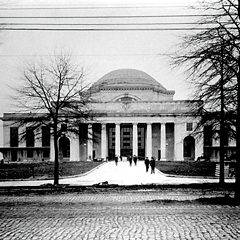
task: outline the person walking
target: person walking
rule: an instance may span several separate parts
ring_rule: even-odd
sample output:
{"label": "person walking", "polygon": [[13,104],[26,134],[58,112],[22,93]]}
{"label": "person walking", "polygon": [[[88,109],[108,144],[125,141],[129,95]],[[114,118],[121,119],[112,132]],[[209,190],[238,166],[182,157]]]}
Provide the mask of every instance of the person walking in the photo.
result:
{"label": "person walking", "polygon": [[116,154],[115,159],[115,163],[117,167],[118,161],[118,156]]}
{"label": "person walking", "polygon": [[131,167],[132,165],[132,157],[133,156],[129,155],[128,158],[130,165]]}
{"label": "person walking", "polygon": [[135,155],[134,154],[133,159],[135,166],[137,165],[137,156]]}
{"label": "person walking", "polygon": [[151,167],[151,174],[155,174],[155,161],[154,157],[151,157],[150,165]]}
{"label": "person walking", "polygon": [[150,161],[148,158],[149,157],[146,157],[144,163],[145,161],[146,171],[147,172],[148,172]]}

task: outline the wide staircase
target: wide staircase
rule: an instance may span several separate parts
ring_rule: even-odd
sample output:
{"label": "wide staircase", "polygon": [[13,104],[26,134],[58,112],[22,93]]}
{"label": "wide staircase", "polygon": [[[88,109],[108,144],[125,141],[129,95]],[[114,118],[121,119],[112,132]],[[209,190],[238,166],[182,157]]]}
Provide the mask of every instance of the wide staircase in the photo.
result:
{"label": "wide staircase", "polygon": [[97,168],[87,174],[79,179],[79,181],[83,182],[87,185],[98,184],[106,184],[106,182],[109,184],[130,185],[149,184],[163,182],[168,177],[164,174],[155,168],[155,174],[151,174],[151,170],[150,167],[147,173],[144,162],[145,161],[138,161],[136,166],[134,163],[130,166],[129,162],[124,161],[120,161],[116,164],[113,160],[102,164]]}

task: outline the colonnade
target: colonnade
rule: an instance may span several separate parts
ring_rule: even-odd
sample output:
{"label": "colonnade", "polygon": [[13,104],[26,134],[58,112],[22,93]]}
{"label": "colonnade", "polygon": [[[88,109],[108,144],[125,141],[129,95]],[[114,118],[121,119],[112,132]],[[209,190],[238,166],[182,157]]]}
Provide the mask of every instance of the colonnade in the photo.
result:
{"label": "colonnade", "polygon": [[[108,155],[108,151],[107,134],[107,128],[106,123],[102,123],[101,126],[101,158],[105,160]],[[150,158],[151,158],[152,154],[152,123],[147,123],[146,126],[146,134],[145,155]],[[161,159],[164,160],[166,159],[166,123],[161,123],[160,143],[161,153]],[[121,123],[115,123],[115,155],[120,156],[121,154]],[[132,127],[133,132],[132,139],[132,154],[134,155],[138,155],[138,124],[133,122]],[[87,145],[87,155],[91,160],[92,158],[93,146],[93,142],[92,140],[88,140]],[[92,124],[88,124],[88,131],[89,137],[91,137],[93,133],[93,131]]]}
{"label": "colonnade", "polygon": [[[141,151],[141,157],[145,156],[150,158],[153,156],[162,160],[171,160],[180,161],[184,160],[185,149],[185,145],[184,139],[190,134],[186,129],[186,123],[182,122],[167,122],[137,123],[131,123],[131,127],[128,123],[114,123],[116,124],[110,123],[102,123],[98,133],[100,137],[98,143],[93,143],[92,137],[93,135],[93,124],[88,124],[87,128],[89,139],[86,144],[79,144],[79,138],[67,135],[70,141],[70,161],[89,160],[93,160],[93,157],[100,158],[105,160],[108,156],[112,158],[115,155],[121,156],[122,151],[126,152],[128,150],[134,155],[138,155],[139,151]],[[191,150],[196,157],[201,155],[203,150],[203,140],[193,145]],[[124,142],[120,142],[127,136],[121,136],[121,124],[123,128],[129,128],[131,132],[127,135],[129,147],[123,148]],[[51,159],[54,159],[54,150],[53,141],[51,141]],[[114,134],[109,135],[110,133],[110,129],[114,129]]]}

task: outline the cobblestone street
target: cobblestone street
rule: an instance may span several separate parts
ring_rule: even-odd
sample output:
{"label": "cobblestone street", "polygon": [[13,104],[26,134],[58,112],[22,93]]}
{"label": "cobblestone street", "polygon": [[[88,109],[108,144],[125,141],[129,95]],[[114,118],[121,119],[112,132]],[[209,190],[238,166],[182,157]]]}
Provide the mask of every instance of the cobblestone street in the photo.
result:
{"label": "cobblestone street", "polygon": [[[0,222],[1,226],[0,231],[0,240],[15,239],[47,239],[51,240],[68,239],[84,239],[88,240],[105,239],[168,239],[239,239],[240,233],[240,207],[227,205],[202,204],[191,200],[201,197],[197,192],[192,194],[181,192],[173,193],[170,191],[146,191],[109,192],[97,193],[78,193],[51,195],[0,196],[0,207],[1,215]],[[210,193],[205,193],[204,197],[211,197]],[[169,200],[177,200],[172,202]]]}

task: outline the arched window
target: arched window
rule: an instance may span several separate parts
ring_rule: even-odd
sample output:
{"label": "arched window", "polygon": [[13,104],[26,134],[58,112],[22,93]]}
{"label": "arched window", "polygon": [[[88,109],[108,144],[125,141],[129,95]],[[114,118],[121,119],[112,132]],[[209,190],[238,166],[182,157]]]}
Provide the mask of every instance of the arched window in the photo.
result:
{"label": "arched window", "polygon": [[127,102],[136,101],[134,98],[128,96],[124,97],[123,97],[117,100],[123,102]]}

